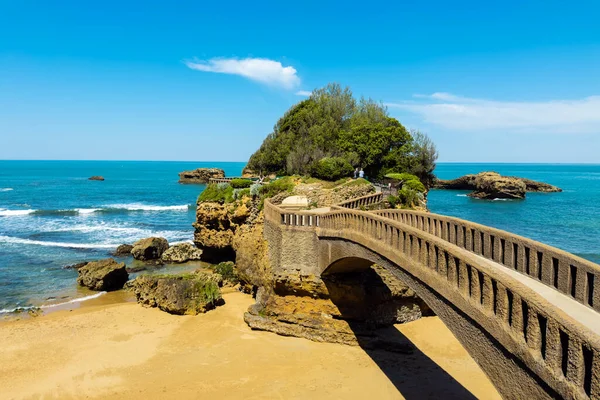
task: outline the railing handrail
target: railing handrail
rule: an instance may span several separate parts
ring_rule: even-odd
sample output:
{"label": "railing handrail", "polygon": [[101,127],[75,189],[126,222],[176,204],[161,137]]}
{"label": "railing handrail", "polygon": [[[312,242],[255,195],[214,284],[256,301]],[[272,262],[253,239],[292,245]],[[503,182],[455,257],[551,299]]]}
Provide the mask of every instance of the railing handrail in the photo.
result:
{"label": "railing handrail", "polygon": [[340,203],[336,204],[337,207],[350,208],[356,208],[352,205],[360,205],[361,202],[364,202],[364,205],[370,205],[375,204],[383,200],[383,193],[372,193],[367,195],[347,200]]}
{"label": "railing handrail", "polygon": [[[555,247],[510,232],[454,217],[447,216],[419,211],[390,209],[373,211],[375,214],[392,216],[397,215],[413,216],[417,218],[405,218],[401,222],[432,234],[469,251],[483,256],[504,266],[518,271],[540,281],[549,287],[574,298],[579,302],[600,312],[600,265]],[[448,229],[448,223],[461,227],[460,232],[456,227]],[[491,241],[489,251],[484,248],[488,241]],[[432,224],[431,219],[439,221],[444,224]],[[563,276],[567,275],[566,284]],[[479,241],[479,245],[473,242],[474,237],[475,242]],[[482,236],[485,243],[481,243]]]}

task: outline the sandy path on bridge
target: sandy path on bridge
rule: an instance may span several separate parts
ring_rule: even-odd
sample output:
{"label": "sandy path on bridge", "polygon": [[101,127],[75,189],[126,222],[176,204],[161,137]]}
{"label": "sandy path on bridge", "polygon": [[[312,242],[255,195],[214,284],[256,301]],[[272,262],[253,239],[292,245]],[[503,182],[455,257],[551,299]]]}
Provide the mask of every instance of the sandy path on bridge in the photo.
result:
{"label": "sandy path on bridge", "polygon": [[487,378],[438,318],[427,318],[401,326],[399,330],[419,348],[418,354],[407,355],[379,352],[368,354],[361,348],[333,344],[319,343],[250,330],[242,320],[243,311],[253,302],[251,298],[240,293],[225,294],[226,305],[204,315],[179,317],[129,303],[95,305],[71,311],[63,311],[28,320],[0,322],[0,398],[66,398],[221,399],[361,399],[470,398],[470,393],[479,398],[494,399],[500,397]]}

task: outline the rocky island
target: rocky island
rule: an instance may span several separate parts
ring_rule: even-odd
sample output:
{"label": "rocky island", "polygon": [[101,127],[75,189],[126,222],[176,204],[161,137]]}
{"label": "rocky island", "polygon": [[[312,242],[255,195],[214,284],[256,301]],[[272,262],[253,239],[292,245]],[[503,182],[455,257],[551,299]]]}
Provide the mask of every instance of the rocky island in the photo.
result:
{"label": "rocky island", "polygon": [[558,192],[563,191],[559,188],[549,184],[524,178],[508,176],[502,176],[495,172],[483,172],[476,174],[471,174],[452,180],[437,180],[434,186],[436,189],[459,190],[470,190],[474,191],[467,196],[482,199],[524,199],[527,192],[541,192],[545,193]]}
{"label": "rocky island", "polygon": [[179,183],[190,184],[204,184],[208,183],[211,178],[224,178],[225,174],[224,170],[217,168],[197,168],[197,169],[188,171],[184,171],[179,174]]}

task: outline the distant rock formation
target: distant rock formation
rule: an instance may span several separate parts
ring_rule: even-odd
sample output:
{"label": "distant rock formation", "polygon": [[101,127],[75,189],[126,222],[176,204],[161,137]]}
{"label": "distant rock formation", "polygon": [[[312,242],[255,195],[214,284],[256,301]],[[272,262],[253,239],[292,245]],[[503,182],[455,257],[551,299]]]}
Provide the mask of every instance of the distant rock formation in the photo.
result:
{"label": "distant rock formation", "polygon": [[172,246],[165,251],[161,256],[161,260],[166,263],[182,263],[190,261],[197,261],[201,259],[202,254],[202,250],[199,249],[192,244],[188,243],[180,243]]}
{"label": "distant rock formation", "polygon": [[143,261],[156,260],[160,259],[163,254],[169,247],[168,241],[164,238],[158,237],[149,237],[151,238],[142,239],[134,243],[131,253],[135,259]]}
{"label": "distant rock formation", "polygon": [[77,283],[92,290],[101,291],[112,291],[122,289],[129,277],[126,268],[125,263],[118,263],[112,258],[106,259],[88,263],[84,266],[78,269],[78,275]]}
{"label": "distant rock formation", "polygon": [[99,181],[104,181],[105,179],[104,177],[100,176],[92,176],[88,178],[88,180]]}
{"label": "distant rock formation", "polygon": [[483,199],[524,199],[527,192],[561,192],[561,189],[552,185],[523,178],[508,176],[502,176],[495,172],[482,172],[477,174],[471,174],[452,180],[438,180],[435,187],[439,189],[460,190],[474,190],[467,196]]}
{"label": "distant rock formation", "polygon": [[197,184],[208,183],[210,178],[224,178],[225,174],[224,170],[217,168],[199,168],[194,170],[188,171],[184,171],[179,174],[179,183],[186,183]]}

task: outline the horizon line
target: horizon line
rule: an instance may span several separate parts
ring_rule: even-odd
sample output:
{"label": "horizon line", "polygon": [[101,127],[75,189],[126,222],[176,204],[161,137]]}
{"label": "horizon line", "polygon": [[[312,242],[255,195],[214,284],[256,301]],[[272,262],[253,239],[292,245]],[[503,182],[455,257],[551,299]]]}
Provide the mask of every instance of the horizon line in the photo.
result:
{"label": "horizon line", "polygon": [[[205,163],[248,163],[248,161],[235,161],[213,160],[142,160],[108,159],[0,159],[0,162],[5,161],[33,161],[56,162],[160,162]],[[498,164],[515,165],[515,164],[536,165],[600,165],[600,162],[550,162],[528,161],[521,161],[517,162],[513,161],[440,161],[436,164]]]}

